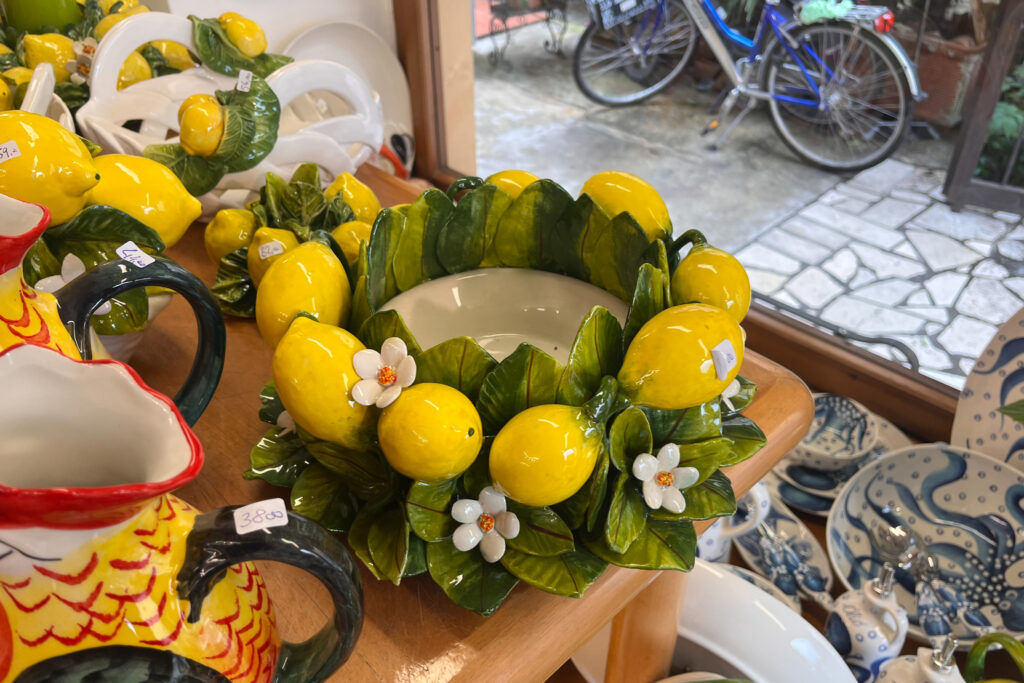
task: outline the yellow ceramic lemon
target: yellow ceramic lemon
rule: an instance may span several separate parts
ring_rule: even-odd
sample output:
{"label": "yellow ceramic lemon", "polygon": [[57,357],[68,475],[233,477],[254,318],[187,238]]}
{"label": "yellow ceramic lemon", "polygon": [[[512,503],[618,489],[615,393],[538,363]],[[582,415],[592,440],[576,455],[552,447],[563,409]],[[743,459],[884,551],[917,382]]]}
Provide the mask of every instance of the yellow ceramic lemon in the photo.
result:
{"label": "yellow ceramic lemon", "polygon": [[538,177],[528,172],[520,170],[506,170],[491,175],[485,179],[485,182],[496,185],[510,195],[513,199],[517,198],[526,187],[539,179]]}
{"label": "yellow ceramic lemon", "polygon": [[258,288],[265,274],[275,260],[287,252],[297,247],[299,243],[294,233],[289,230],[263,227],[256,230],[249,245],[247,257],[247,265],[250,276],[254,283]]}
{"label": "yellow ceramic lemon", "polygon": [[371,224],[358,220],[342,223],[332,231],[332,235],[339,245],[350,263],[354,264],[358,260],[361,242],[369,240],[372,229]]}
{"label": "yellow ceramic lemon", "polygon": [[187,153],[194,156],[209,157],[216,152],[224,133],[224,114],[223,107],[214,96],[206,94],[195,94],[185,99],[179,109],[177,118],[179,124],[181,145]]}
{"label": "yellow ceramic lemon", "polygon": [[121,11],[114,14],[109,14],[99,21],[93,31],[93,35],[99,40],[103,38],[113,27],[128,17],[149,11],[149,8],[144,5],[138,5]]}
{"label": "yellow ceramic lemon", "polygon": [[604,171],[593,176],[587,180],[581,191],[586,194],[612,218],[626,210],[634,217],[646,234],[649,240],[664,239],[671,235],[672,227],[666,205],[655,189],[643,179],[628,173],[619,171]]}
{"label": "yellow ceramic lemon", "polygon": [[138,52],[132,52],[125,61],[120,69],[117,84],[117,89],[120,90],[139,82],[152,78],[152,71],[150,66],[146,59]]}
{"label": "yellow ceramic lemon", "polygon": [[472,402],[461,392],[446,385],[431,383],[423,383],[404,389],[397,399],[382,411],[378,423],[378,440],[386,459],[395,470],[411,479],[434,483],[448,480],[461,474],[473,463],[483,442],[482,428],[480,418]]}
{"label": "yellow ceramic lemon", "polygon": [[112,206],[135,218],[157,232],[168,248],[176,243],[190,226],[203,213],[200,201],[188,193],[181,181],[170,169],[158,162],[138,156],[113,154],[96,157],[94,163],[101,179],[89,193],[87,200],[88,205],[102,204]]}
{"label": "yellow ceramic lemon", "polygon": [[331,325],[343,325],[347,322],[351,305],[351,288],[342,265],[330,248],[316,242],[306,242],[278,258],[267,271],[257,291],[256,304],[256,322],[262,337],[267,345],[274,348],[285,333],[297,313],[305,312],[316,317],[320,322]]}
{"label": "yellow ceramic lemon", "polygon": [[196,66],[187,48],[180,43],[166,40],[159,40],[157,41],[151,41],[150,45],[157,49],[171,67],[181,70],[185,70]]}
{"label": "yellow ceramic lemon", "polygon": [[360,405],[351,399],[350,390],[360,379],[352,364],[353,354],[365,348],[355,336],[343,329],[299,316],[295,319],[275,349],[272,362],[273,378],[283,405],[298,425],[318,438],[359,450],[365,450],[374,443],[376,435],[377,408]]}
{"label": "yellow ceramic lemon", "polygon": [[742,329],[731,315],[720,308],[704,304],[685,304],[666,309],[652,318],[642,326],[628,347],[618,377],[621,390],[637,405],[663,409],[681,409],[701,404],[719,395],[737,375],[743,360],[744,345]]}
{"label": "yellow ceramic lemon", "polygon": [[696,243],[675,269],[671,281],[671,296],[674,303],[700,302],[726,310],[737,322],[742,322],[749,308],[751,293],[749,278],[742,264],[729,253],[705,243],[701,244]]}
{"label": "yellow ceramic lemon", "polygon": [[26,34],[23,40],[25,65],[30,70],[34,70],[37,65],[43,63],[49,63],[53,66],[55,78],[58,83],[67,82],[71,76],[65,67],[68,62],[74,62],[77,58],[73,46],[73,40],[66,36],[55,33],[46,34]]}
{"label": "yellow ceramic lemon", "polygon": [[14,96],[10,88],[5,81],[0,80],[0,110],[6,111],[13,107]]}
{"label": "yellow ceramic lemon", "polygon": [[119,2],[123,2],[118,12],[125,12],[138,6],[138,0],[100,0],[99,5],[104,14],[109,14],[112,6]]}
{"label": "yellow ceramic lemon", "polygon": [[18,66],[5,70],[2,75],[6,78],[14,82],[16,87],[29,82],[32,76],[32,70],[25,67]]}
{"label": "yellow ceramic lemon", "polygon": [[219,16],[218,21],[221,27],[226,33],[230,42],[248,57],[255,57],[265,52],[267,45],[265,34],[259,24],[235,12],[225,12]]}
{"label": "yellow ceramic lemon", "polygon": [[0,44],[0,55],[7,54],[8,54],[14,51],[6,45],[1,43]]}
{"label": "yellow ceramic lemon", "polygon": [[0,141],[16,143],[19,155],[0,163],[0,193],[19,199],[45,206],[51,212],[51,224],[56,225],[68,221],[85,206],[87,192],[97,184],[99,177],[93,158],[81,140],[54,120],[40,115],[21,111],[0,112]]}
{"label": "yellow ceramic lemon", "polygon": [[258,226],[258,221],[254,213],[246,209],[220,209],[206,227],[204,235],[204,245],[211,261],[217,265],[224,256],[249,245]]}
{"label": "yellow ceramic lemon", "polygon": [[492,480],[513,499],[530,506],[547,506],[566,500],[580,489],[590,476],[603,446],[601,431],[588,420],[582,408],[562,405],[542,405],[529,408],[513,417],[497,434],[490,449],[489,464]]}
{"label": "yellow ceramic lemon", "polygon": [[340,191],[344,200],[355,213],[356,219],[372,225],[381,209],[380,203],[371,189],[352,175],[348,173],[341,173],[329,186],[325,191],[325,195],[329,202]]}

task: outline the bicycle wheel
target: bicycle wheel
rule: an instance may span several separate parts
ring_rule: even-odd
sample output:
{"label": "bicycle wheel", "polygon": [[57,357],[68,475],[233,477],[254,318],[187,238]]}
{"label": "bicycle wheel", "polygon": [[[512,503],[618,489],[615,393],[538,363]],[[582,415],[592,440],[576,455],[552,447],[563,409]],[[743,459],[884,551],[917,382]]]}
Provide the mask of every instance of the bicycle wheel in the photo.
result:
{"label": "bicycle wheel", "polygon": [[[773,95],[769,106],[774,127],[786,144],[801,158],[824,169],[836,171],[857,171],[877,164],[893,153],[904,137],[911,123],[913,104],[907,79],[888,46],[868,29],[846,23],[804,25],[791,33],[798,46],[792,52],[775,39],[766,51],[762,88]],[[783,100],[778,97],[797,99],[814,105]],[[817,91],[811,88],[808,77]]]}
{"label": "bicycle wheel", "polygon": [[624,23],[607,30],[592,22],[581,37],[574,52],[573,73],[578,87],[589,98],[601,104],[615,106],[636,103],[654,95],[667,87],[682,70],[693,52],[696,40],[696,30],[692,20],[681,0],[666,0],[662,6],[639,15]]}

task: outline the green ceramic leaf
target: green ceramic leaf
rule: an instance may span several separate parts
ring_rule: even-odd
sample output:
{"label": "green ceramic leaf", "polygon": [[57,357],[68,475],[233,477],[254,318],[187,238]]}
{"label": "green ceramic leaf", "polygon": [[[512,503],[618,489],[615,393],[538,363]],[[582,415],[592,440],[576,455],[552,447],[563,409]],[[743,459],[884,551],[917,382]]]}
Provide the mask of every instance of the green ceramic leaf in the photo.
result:
{"label": "green ceramic leaf", "polygon": [[425,281],[447,274],[437,257],[438,236],[454,210],[452,203],[444,193],[432,187],[423,193],[410,205],[406,218],[404,229],[400,235],[392,266],[399,291],[406,291]]}
{"label": "green ceramic leaf", "polygon": [[482,178],[475,176],[466,176],[452,181],[445,193],[453,202],[460,193],[465,193],[481,186],[484,182]]}
{"label": "green ceramic leaf", "polygon": [[496,230],[494,242],[497,257],[503,265],[515,267],[549,268],[555,264],[553,240],[560,218],[573,203],[572,196],[552,180],[542,179],[528,185],[511,204],[501,217]]}
{"label": "green ceramic leaf", "polygon": [[153,230],[138,220],[119,210],[105,205],[94,205],[85,208],[69,221],[49,228],[44,232],[43,237],[51,251],[59,260],[67,253],[75,253],[75,245],[98,243],[114,243],[114,248],[129,240],[135,242],[138,246],[154,252],[162,252],[165,246],[159,235]]}
{"label": "green ceramic leaf", "polygon": [[458,551],[450,540],[427,544],[427,564],[431,577],[452,601],[483,616],[489,616],[498,608],[519,581],[499,563],[486,563],[477,549],[466,552]]}
{"label": "green ceramic leaf", "polygon": [[643,411],[634,406],[628,408],[617,416],[612,423],[609,432],[609,453],[611,462],[619,472],[629,474],[632,470],[632,463],[636,456],[642,453],[653,454],[653,438],[650,425]]}
{"label": "green ceramic leaf", "polygon": [[1001,407],[997,408],[998,412],[1002,413],[1019,422],[1024,423],[1024,399]]}
{"label": "green ceramic leaf", "polygon": [[282,54],[263,53],[253,58],[253,60],[256,64],[256,68],[254,72],[265,78],[278,69],[294,61],[292,57]]}
{"label": "green ceramic leaf", "polygon": [[405,515],[404,506],[389,506],[375,517],[369,528],[367,542],[371,558],[382,576],[399,586],[408,561],[410,528]]}
{"label": "green ceramic leaf", "polygon": [[743,410],[750,405],[755,397],[757,386],[754,382],[742,376],[737,375],[736,379],[740,385],[740,389],[739,393],[729,399],[733,407],[731,411],[722,399],[721,407],[723,418],[727,418]]}
{"label": "green ceramic leaf", "polygon": [[437,242],[437,254],[439,262],[448,273],[456,273],[480,267],[492,267],[500,264],[495,253],[494,239],[499,221],[512,202],[511,196],[502,189],[490,184],[485,184],[465,195],[457,204],[449,219],[440,230]]}
{"label": "green ceramic leaf", "polygon": [[662,271],[651,265],[646,263],[640,266],[632,300],[623,330],[623,347],[627,348],[638,331],[646,322],[665,309],[668,304],[665,294],[665,277]]}
{"label": "green ceramic leaf", "polygon": [[265,177],[265,185],[260,189],[261,203],[266,213],[269,226],[281,228],[287,219],[292,217],[284,207],[284,197],[288,184],[283,178],[269,171]]}
{"label": "green ceramic leaf", "polygon": [[408,519],[413,533],[424,541],[435,542],[450,537],[458,525],[451,516],[451,504],[456,494],[457,478],[437,484],[432,484],[420,481],[413,482],[407,495],[405,505]]}
{"label": "green ceramic leaf", "polygon": [[[327,211],[324,216],[323,224],[323,228],[327,230],[332,230],[343,223],[356,220],[355,214],[352,208],[345,202],[343,193],[339,192],[329,201]],[[362,249],[363,241],[361,241],[360,245]]]}
{"label": "green ceramic leaf", "polygon": [[684,496],[686,500],[686,508],[682,514],[685,519],[698,520],[731,515],[736,512],[736,500],[729,478],[720,471],[712,474],[707,480],[684,491]]}
{"label": "green ceramic leaf", "polygon": [[595,306],[583,320],[569,353],[567,363],[561,375],[557,393],[557,402],[568,405],[581,405],[595,394],[603,377],[616,375],[621,365],[622,353],[622,331],[618,320],[603,306]]}
{"label": "green ceramic leaf", "polygon": [[706,403],[689,408],[677,410],[661,410],[645,407],[640,408],[645,414],[651,427],[655,445],[659,446],[667,442],[686,443],[721,436],[721,419],[719,406],[717,398]]}
{"label": "green ceramic leaf", "polygon": [[[607,290],[628,302],[635,289],[639,268],[653,245],[661,244],[664,253],[664,244],[659,241],[651,242],[641,226],[630,213],[622,212],[611,220],[611,235],[613,252],[610,259],[615,267],[617,278],[616,288]],[[602,259],[602,268],[607,268],[607,263]]]}
{"label": "green ceramic leaf", "polygon": [[[99,334],[117,335],[143,331],[148,321],[149,305],[146,290],[143,286],[128,290],[109,300],[112,311],[103,315],[93,315],[90,320],[91,327]],[[82,261],[88,271],[99,265],[120,258],[115,251],[123,242],[77,241],[68,241],[58,244],[59,248],[54,251],[54,255],[62,261],[68,253],[72,253]]]}
{"label": "green ceramic leaf", "polygon": [[426,543],[420,538],[414,535],[410,535],[409,540],[408,553],[408,557],[405,569],[403,573],[403,577],[410,577],[419,575],[427,572],[426,553]]}
{"label": "green ceramic leaf", "polygon": [[26,254],[22,262],[23,276],[25,281],[29,286],[33,286],[42,278],[59,274],[61,269],[60,263],[48,247],[44,239],[40,239],[35,241]]}
{"label": "green ceramic leaf", "polygon": [[241,70],[248,70],[259,76],[265,77],[284,64],[290,63],[294,59],[281,55],[261,55],[254,59],[247,56],[232,43],[216,18],[202,19],[190,14],[189,18],[193,24],[192,38],[195,50],[203,65],[215,72],[229,76],[237,76]]}
{"label": "green ceramic leaf", "polygon": [[588,492],[588,501],[586,523],[587,531],[591,531],[597,527],[601,511],[603,510],[608,488],[609,460],[607,448],[602,448],[587,486]]}
{"label": "green ceramic leaf", "polygon": [[365,278],[369,272],[368,240],[362,240],[360,243],[359,255],[355,267],[355,277],[357,281],[361,278]]}
{"label": "green ceramic leaf", "polygon": [[255,316],[256,287],[252,281],[248,271],[247,256],[248,248],[241,248],[222,257],[218,267],[215,283],[210,289],[222,312],[239,317],[251,318]]}
{"label": "green ceramic leaf", "polygon": [[307,450],[319,463],[337,475],[358,498],[367,501],[382,500],[392,493],[394,485],[393,472],[378,454],[356,451],[331,442],[314,440],[306,444]]}
{"label": "green ceramic leaf", "polygon": [[299,474],[291,490],[291,506],[294,511],[318,522],[328,529],[335,532],[346,532],[357,512],[358,504],[339,476],[317,463],[312,463]]}
{"label": "green ceramic leaf", "polygon": [[399,292],[392,264],[396,257],[396,253],[405,222],[405,218],[401,213],[391,209],[384,209],[378,215],[373,225],[368,246],[368,255],[369,273],[367,281],[367,294],[370,311],[374,312]]}
{"label": "green ceramic leaf", "polygon": [[373,561],[369,549],[368,539],[370,528],[376,518],[381,506],[377,505],[364,505],[358,512],[350,527],[346,537],[349,546],[357,557],[379,581],[384,577]]}
{"label": "green ceramic leaf", "polygon": [[194,196],[200,196],[214,189],[226,171],[222,165],[210,161],[206,158],[190,155],[177,143],[150,144],[144,148],[142,156],[167,166],[182,182],[188,192]]}
{"label": "green ceramic leaf", "polygon": [[648,245],[642,257],[642,262],[647,263],[655,267],[661,271],[663,275],[663,284],[665,308],[680,302],[671,302],[671,271],[667,254],[665,241],[659,240],[655,240]]}
{"label": "green ceramic leaf", "polygon": [[643,230],[630,214],[623,213],[611,218],[595,205],[590,211],[585,225],[581,226],[576,245],[576,252],[580,255],[587,281],[628,302],[635,286],[637,271],[649,242]]}
{"label": "green ceramic leaf", "polygon": [[636,481],[630,473],[618,473],[616,478],[604,530],[604,537],[609,549],[616,553],[625,553],[630,546],[644,531],[646,524],[645,503]]}
{"label": "green ceramic leaf", "polygon": [[588,549],[600,558],[612,564],[625,567],[654,570],[672,569],[686,571],[691,570],[694,564],[696,544],[696,534],[692,523],[687,521],[663,521],[651,519],[647,523],[643,533],[631,544],[626,552],[621,554],[611,551],[607,546],[602,536],[585,538],[585,543]]}
{"label": "green ceramic leaf", "polygon": [[546,592],[562,596],[578,598],[598,579],[607,567],[607,563],[582,549],[553,556],[537,556],[520,552],[508,547],[501,560],[502,565],[514,575],[525,582]]}
{"label": "green ceramic leaf", "polygon": [[734,415],[722,421],[722,434],[732,442],[730,458],[723,462],[722,466],[734,465],[744,461],[759,451],[766,444],[766,437],[762,430],[752,421],[741,415]]}
{"label": "green ceramic leaf", "polygon": [[451,386],[467,396],[472,401],[476,401],[485,376],[497,366],[497,362],[473,338],[464,336],[450,339],[416,355],[417,370],[416,383],[433,382]]}
{"label": "green ceramic leaf", "polygon": [[364,276],[359,276],[353,290],[352,306],[349,317],[347,328],[352,329],[359,330],[364,323],[368,320],[371,315],[367,295],[367,278]]}
{"label": "green ceramic leaf", "polygon": [[680,455],[680,466],[694,467],[699,471],[698,483],[705,480],[720,467],[729,465],[731,459],[733,442],[728,439],[720,437],[679,445]]}
{"label": "green ceramic leaf", "polygon": [[262,389],[259,396],[260,404],[261,404],[258,415],[259,419],[264,422],[271,425],[276,425],[279,416],[284,411],[284,407],[275,386],[274,382],[270,380]]}
{"label": "green ceramic leaf", "polygon": [[284,436],[277,435],[280,429],[275,427],[268,430],[250,452],[250,468],[242,474],[246,480],[261,479],[275,486],[289,488],[293,486],[301,473],[313,462],[313,458],[307,452],[301,439],[294,432]]}
{"label": "green ceramic leaf", "polygon": [[304,182],[293,182],[288,184],[281,198],[284,210],[302,226],[319,226],[320,219],[327,211],[328,203],[320,188]]}
{"label": "green ceramic leaf", "polygon": [[413,335],[404,322],[400,314],[393,310],[383,310],[375,313],[360,326],[357,336],[368,349],[380,350],[386,338],[395,337],[401,338],[406,344],[409,354],[415,356],[419,354],[421,350]]}
{"label": "green ceramic leaf", "polygon": [[[588,195],[582,193],[563,213],[553,227],[551,238],[551,253],[556,262],[557,269],[577,279],[589,281],[589,275],[584,263],[584,253],[592,250],[591,242],[596,239],[596,234],[603,231],[610,222],[610,218],[600,207],[596,206]],[[601,226],[602,230],[593,230],[594,226]]]}
{"label": "green ceramic leaf", "polygon": [[532,345],[523,343],[484,377],[476,404],[480,414],[485,434],[494,435],[512,417],[532,406],[554,403],[558,383],[562,368],[555,359]]}
{"label": "green ceramic leaf", "polygon": [[463,474],[461,478],[462,488],[468,498],[478,498],[483,489],[492,484],[489,467],[489,453],[494,437],[490,436],[485,436],[483,445],[475,460]]}
{"label": "green ceramic leaf", "polygon": [[236,172],[253,168],[269,154],[276,144],[280,115],[280,103],[273,89],[258,74],[253,76],[249,90],[244,92],[236,89],[217,91],[216,96],[223,106],[225,127],[224,133],[216,151],[208,160],[221,165],[227,172]]}
{"label": "green ceramic leaf", "polygon": [[319,188],[323,187],[321,180],[320,170],[319,165],[313,162],[307,162],[299,165],[293,173],[288,183],[305,183],[314,187]]}
{"label": "green ceramic leaf", "polygon": [[619,387],[617,379],[613,376],[608,375],[601,378],[596,393],[583,406],[584,412],[588,419],[602,430],[606,431],[606,424],[609,419],[629,406],[628,398],[618,392]]}
{"label": "green ceramic leaf", "polygon": [[520,523],[520,532],[515,538],[507,540],[507,546],[525,554],[541,556],[552,556],[573,551],[575,547],[572,531],[568,526],[550,507],[531,507],[507,500],[508,509],[516,514]]}

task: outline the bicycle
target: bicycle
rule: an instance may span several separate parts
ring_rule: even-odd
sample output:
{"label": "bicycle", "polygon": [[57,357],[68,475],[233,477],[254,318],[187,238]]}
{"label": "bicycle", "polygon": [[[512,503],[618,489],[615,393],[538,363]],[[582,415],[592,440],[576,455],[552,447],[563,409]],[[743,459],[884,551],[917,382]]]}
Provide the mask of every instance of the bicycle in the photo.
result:
{"label": "bicycle", "polygon": [[[709,0],[586,0],[592,20],[578,42],[574,56],[574,77],[583,94],[599,103],[614,107],[639,102],[665,89],[684,68],[694,49],[697,29],[732,83],[715,118],[705,129],[704,134],[718,130],[742,97],[746,102],[734,119],[721,132],[713,148],[721,147],[735,127],[761,101],[768,101],[773,126],[789,148],[800,158],[830,171],[857,171],[877,164],[895,151],[911,124],[914,101],[923,98],[915,68],[901,46],[888,33],[894,17],[886,7],[856,5],[840,20],[803,24],[798,19],[800,6],[783,6],[781,0],[766,0],[752,39],[729,27]],[[735,62],[729,44],[747,53]]]}

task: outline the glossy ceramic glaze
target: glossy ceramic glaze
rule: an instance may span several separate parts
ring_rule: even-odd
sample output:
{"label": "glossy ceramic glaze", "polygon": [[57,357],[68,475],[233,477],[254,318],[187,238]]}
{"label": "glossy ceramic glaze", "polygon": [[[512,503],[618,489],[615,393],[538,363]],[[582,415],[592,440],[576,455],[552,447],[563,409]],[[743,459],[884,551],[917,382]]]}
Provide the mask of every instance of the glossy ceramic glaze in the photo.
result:
{"label": "glossy ceramic glaze", "polygon": [[769,488],[774,496],[782,501],[791,508],[807,514],[824,518],[826,517],[833,503],[833,499],[815,495],[795,486],[781,478],[773,472],[769,472],[763,480]]}
{"label": "glossy ceramic glaze", "polygon": [[699,536],[697,546],[697,556],[706,561],[713,562],[728,562],[733,537],[750,531],[766,518],[771,507],[770,491],[766,484],[756,484],[739,502],[748,511],[748,516],[741,520],[735,517],[720,518]]}
{"label": "glossy ceramic glaze", "polygon": [[25,92],[20,109],[26,111],[45,116],[55,120],[68,130],[74,132],[75,128],[74,120],[67,106],[60,97],[55,94],[54,90],[56,83],[53,66],[48,63],[41,63],[34,68]]}
{"label": "glossy ceramic glaze", "polygon": [[716,306],[725,310],[740,323],[749,310],[751,295],[749,278],[744,268],[736,258],[727,252],[709,245],[705,242],[693,246],[673,272],[671,282],[672,300],[676,302],[696,301]]}
{"label": "glossy ceramic glaze", "polygon": [[815,415],[811,428],[798,446],[793,449],[791,459],[812,468],[823,471],[831,471],[849,467],[870,454],[878,438],[878,427],[875,418],[866,408],[849,398],[833,394],[817,394],[815,398]]}
{"label": "glossy ceramic glaze", "polygon": [[471,336],[499,362],[523,343],[531,343],[564,364],[584,316],[596,305],[605,306],[620,322],[624,322],[628,308],[624,302],[601,289],[571,277],[522,268],[487,268],[439,278],[424,283],[389,300],[382,309],[398,311],[422,348],[426,349],[456,336]]}
{"label": "glossy ceramic glaze", "polygon": [[1024,308],[997,330],[996,334],[979,357],[969,374],[957,404],[951,439],[953,445],[984,453],[1024,471],[1024,425],[1008,416],[998,412],[999,408],[1024,399]]}
{"label": "glossy ceramic glaze", "polygon": [[878,683],[964,683],[964,679],[955,663],[945,666],[933,662],[934,649],[921,647],[917,649],[916,655],[908,655],[895,658],[884,664],[877,679]]}
{"label": "glossy ceramic glaze", "polygon": [[611,217],[626,211],[631,213],[650,240],[660,239],[671,235],[671,222],[666,205],[654,187],[641,178],[626,172],[618,171],[603,171],[589,178],[582,187],[581,192],[586,194]]}
{"label": "glossy ceramic glaze", "polygon": [[798,597],[786,594],[765,578],[749,570],[733,565],[724,563],[719,565],[724,569],[761,589],[777,600],[785,604],[798,614],[802,613],[802,607]]}
{"label": "glossy ceramic glaze", "polygon": [[[1017,637],[1024,636],[1024,601],[1018,567],[1024,552],[1024,514],[1020,507],[1020,491],[1024,490],[1024,474],[987,456],[940,444],[909,446],[865,467],[845,485],[830,513],[827,528],[828,553],[841,580],[847,587],[858,588],[877,572],[883,561],[871,531],[883,525],[905,527],[921,538],[938,561],[940,576],[949,586],[966,594],[992,625]],[[916,612],[914,575],[897,569],[896,598],[909,614],[911,635],[923,639]],[[953,634],[963,643],[972,641],[975,635],[959,622],[953,624]]]}
{"label": "glossy ceramic glaze", "polygon": [[898,604],[891,589],[875,589],[882,584],[877,579],[857,589],[846,592],[836,600],[826,622],[825,635],[848,664],[860,683],[868,683],[876,678],[883,664],[898,654],[902,648],[907,635],[908,623],[906,611]]}

